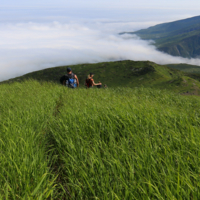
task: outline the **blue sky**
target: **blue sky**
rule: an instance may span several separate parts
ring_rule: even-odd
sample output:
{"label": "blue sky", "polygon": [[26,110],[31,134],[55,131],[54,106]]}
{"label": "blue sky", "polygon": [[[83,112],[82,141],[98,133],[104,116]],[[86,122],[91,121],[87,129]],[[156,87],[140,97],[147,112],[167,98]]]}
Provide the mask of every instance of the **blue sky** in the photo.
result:
{"label": "blue sky", "polygon": [[137,1],[131,0],[83,0],[58,0],[54,1],[46,0],[36,0],[32,1],[22,0],[2,0],[1,3],[2,6],[6,5],[7,6],[11,7],[22,6],[26,7],[27,6],[44,6],[46,7],[50,6],[59,7],[59,6],[66,7],[71,6],[82,7],[84,6],[90,8],[97,7],[106,8],[110,7],[111,8],[123,8],[127,9],[131,7],[130,6],[146,8],[146,7],[150,8],[161,7],[165,7],[167,6],[171,8],[186,8],[190,7],[195,8],[195,6],[199,6],[200,2],[197,0],[190,0],[192,1],[184,0],[175,0],[177,1],[169,0],[150,0],[152,1],[144,0]]}
{"label": "blue sky", "polygon": [[83,63],[89,63],[123,59],[138,60],[150,60],[160,64],[175,63],[182,63],[199,64],[200,59],[185,59],[171,56],[158,52],[152,44],[152,41],[143,41],[139,38],[135,36],[131,37],[127,35],[122,37],[118,35],[119,32],[128,31],[133,31],[155,25],[159,23],[168,22],[200,15],[200,1],[194,0],[161,0],[142,0],[138,1],[128,0],[83,0],[58,0],[54,1],[46,0],[36,0],[32,1],[18,0],[2,0],[0,8],[0,81],[10,78],[22,75],[29,72],[54,66]]}

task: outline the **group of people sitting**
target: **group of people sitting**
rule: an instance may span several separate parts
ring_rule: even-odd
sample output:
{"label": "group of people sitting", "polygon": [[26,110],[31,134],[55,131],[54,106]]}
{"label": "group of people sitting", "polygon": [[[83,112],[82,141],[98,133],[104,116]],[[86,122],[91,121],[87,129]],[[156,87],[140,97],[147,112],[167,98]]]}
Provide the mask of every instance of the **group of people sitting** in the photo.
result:
{"label": "group of people sitting", "polygon": [[[70,88],[74,88],[79,87],[79,81],[77,75],[73,73],[71,68],[67,68],[67,74],[64,76],[63,77],[61,81],[62,85],[65,85],[69,87]],[[85,85],[87,88],[91,88],[95,86],[97,86],[97,88],[102,88],[102,83],[100,81],[97,83],[95,83],[93,77],[94,77],[94,73],[90,73],[87,77],[85,81]],[[104,85],[104,89],[105,88],[108,86]]]}

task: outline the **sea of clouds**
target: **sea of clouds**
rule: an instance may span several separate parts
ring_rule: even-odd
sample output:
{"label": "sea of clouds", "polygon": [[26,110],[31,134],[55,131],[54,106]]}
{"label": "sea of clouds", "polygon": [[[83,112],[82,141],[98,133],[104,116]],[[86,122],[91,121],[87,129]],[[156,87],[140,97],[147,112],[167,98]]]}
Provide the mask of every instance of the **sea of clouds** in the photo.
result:
{"label": "sea of clouds", "polygon": [[149,60],[159,64],[184,63],[199,65],[200,63],[200,59],[187,59],[179,57],[174,57],[160,52],[152,45],[154,41],[144,41],[135,35],[128,35],[130,34],[121,35],[117,34],[124,31],[133,31],[148,27],[157,24],[157,21],[143,22],[122,21],[102,20],[86,20],[59,22],[60,21],[44,22],[32,22],[14,23],[12,22],[0,23],[0,81],[6,80],[30,72],[46,68],[58,66],[85,63],[92,63],[108,61],[123,60],[127,59],[140,61],[145,60]]}

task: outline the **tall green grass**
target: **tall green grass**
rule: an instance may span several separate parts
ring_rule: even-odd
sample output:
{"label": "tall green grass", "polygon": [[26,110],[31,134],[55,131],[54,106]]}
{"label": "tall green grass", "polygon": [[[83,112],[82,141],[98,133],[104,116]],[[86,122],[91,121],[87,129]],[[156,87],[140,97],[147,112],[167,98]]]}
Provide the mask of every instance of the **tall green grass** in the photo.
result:
{"label": "tall green grass", "polygon": [[149,90],[144,88],[132,89],[127,89],[119,88],[114,90],[92,90],[70,91],[63,95],[63,100],[64,104],[58,119],[57,117],[51,127],[51,135],[54,139],[56,148],[62,161],[63,184],[67,195],[73,199],[179,199],[199,199],[199,182],[200,178],[199,173],[200,168],[199,151],[200,134],[199,127],[199,99],[193,97],[187,98],[163,91]]}
{"label": "tall green grass", "polygon": [[32,81],[10,85],[1,85],[0,96],[1,100],[0,109],[1,113],[0,134],[0,194],[2,199],[134,199],[200,199],[200,170],[199,149],[200,139],[200,103],[199,98],[194,96],[186,97],[163,91],[153,89],[139,88],[132,89],[128,88],[102,89],[78,89],[74,90],[49,83],[40,84]]}
{"label": "tall green grass", "polygon": [[10,85],[1,85],[0,94],[0,153],[0,199],[45,199],[52,196],[54,189],[56,176],[52,174],[50,168],[52,164],[52,159],[53,159],[51,146],[46,142],[45,133],[49,121],[52,116],[53,110],[55,106],[54,97],[55,93],[51,91],[54,87],[50,84],[46,85],[46,87],[36,82],[27,82],[22,84],[17,83]]}

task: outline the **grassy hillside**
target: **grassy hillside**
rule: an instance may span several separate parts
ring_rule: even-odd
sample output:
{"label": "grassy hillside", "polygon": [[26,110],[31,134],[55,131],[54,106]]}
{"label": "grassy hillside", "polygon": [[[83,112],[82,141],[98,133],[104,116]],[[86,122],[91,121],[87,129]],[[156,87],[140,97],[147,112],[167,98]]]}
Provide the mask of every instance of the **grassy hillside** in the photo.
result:
{"label": "grassy hillside", "polygon": [[185,72],[191,73],[200,74],[200,66],[195,65],[191,65],[182,63],[180,64],[171,64],[165,65],[171,68],[179,70]]}
{"label": "grassy hillside", "polygon": [[[195,81],[195,77],[191,77],[187,74],[178,70],[170,68],[166,66],[162,66],[152,62],[148,61],[135,61],[125,60],[127,61],[106,62],[102,63],[90,64],[84,64],[74,65],[70,66],[75,74],[77,74],[80,81],[80,86],[84,88],[84,83],[87,75],[91,72],[95,73],[94,79],[96,82],[100,81],[104,84],[106,84],[110,87],[138,87],[142,86],[161,89],[167,89],[173,91],[177,93],[183,93],[187,92],[192,93],[199,94],[200,83],[197,78]],[[56,67],[30,73],[20,77],[6,81],[7,83],[11,83],[17,81],[21,81],[29,79],[33,79],[41,81],[49,81],[59,83],[59,78],[64,74],[66,74],[67,65],[62,67]]]}
{"label": "grassy hillside", "polygon": [[183,64],[168,64],[167,66],[171,68],[179,70],[185,72],[185,74],[184,72],[185,76],[187,76],[193,79],[200,81],[200,66],[193,65]]}
{"label": "grassy hillside", "polygon": [[200,36],[199,38],[200,30],[200,16],[196,16],[198,17],[194,17],[186,19],[168,23],[161,24],[141,30],[134,32],[129,33],[132,34],[136,34],[141,37],[141,38],[146,40],[150,40],[150,39],[155,41],[155,44],[158,49],[159,50],[165,52],[174,56],[191,57],[196,57],[200,56]]}
{"label": "grassy hillside", "polygon": [[200,99],[196,96],[183,96],[172,93],[166,90],[160,90],[152,88],[109,88],[104,90],[92,89],[84,89],[72,90],[55,83],[32,81],[0,85],[0,199],[10,200],[17,199],[110,199],[200,199],[200,187],[199,182],[200,162],[199,157],[200,149],[199,145],[200,141]]}

